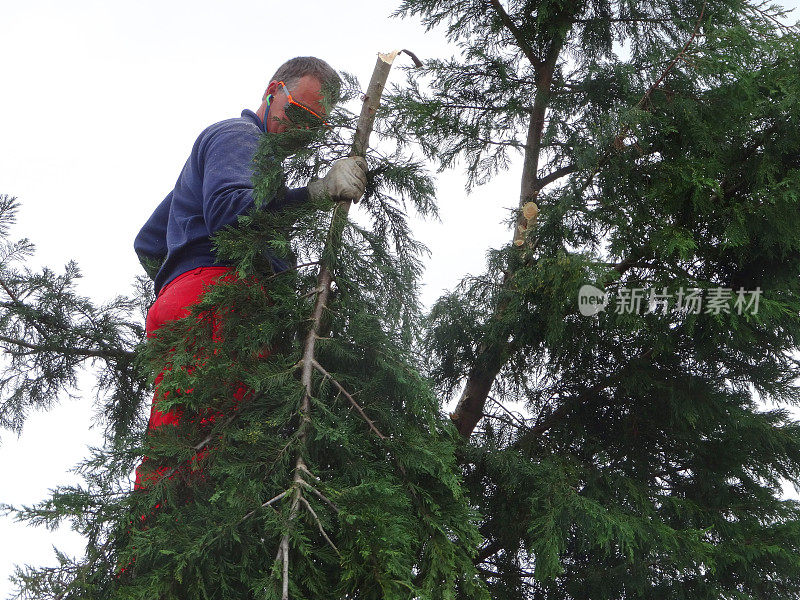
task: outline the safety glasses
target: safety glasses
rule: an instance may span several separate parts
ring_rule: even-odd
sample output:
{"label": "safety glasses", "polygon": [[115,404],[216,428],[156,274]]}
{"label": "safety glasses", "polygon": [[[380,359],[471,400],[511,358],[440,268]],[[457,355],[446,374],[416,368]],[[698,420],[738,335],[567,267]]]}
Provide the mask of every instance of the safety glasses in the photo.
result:
{"label": "safety glasses", "polygon": [[287,103],[293,107],[301,109],[299,122],[287,115],[291,121],[297,125],[307,125],[314,127],[324,126],[330,128],[329,123],[324,120],[319,114],[307,107],[293,100],[294,99],[283,81],[279,81],[278,84],[282,87],[287,98]]}

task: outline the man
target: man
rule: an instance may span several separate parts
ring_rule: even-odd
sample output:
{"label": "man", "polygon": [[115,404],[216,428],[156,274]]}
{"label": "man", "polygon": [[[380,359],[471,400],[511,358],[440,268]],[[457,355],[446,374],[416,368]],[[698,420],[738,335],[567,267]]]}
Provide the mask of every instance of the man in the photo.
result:
{"label": "man", "polygon": [[[337,74],[326,62],[314,57],[298,57],[284,63],[272,77],[257,111],[244,110],[240,118],[223,121],[210,126],[200,134],[174,188],[161,203],[136,237],[134,248],[142,264],[154,282],[157,299],[148,312],[146,323],[147,336],[151,336],[165,323],[188,315],[190,306],[197,303],[205,288],[227,274],[231,268],[217,260],[212,247],[211,236],[224,227],[236,224],[238,217],[253,209],[253,158],[262,134],[280,134],[293,127],[303,127],[315,120],[322,122],[337,99],[341,82]],[[304,202],[311,197],[329,195],[335,199],[356,201],[363,195],[366,181],[366,163],[362,157],[337,160],[323,179],[310,182],[307,187],[283,190],[282,194],[269,200],[264,210],[271,210]],[[174,411],[161,412],[157,406],[158,390],[152,404],[149,428],[177,422],[180,415]],[[269,257],[276,272],[288,267],[275,257]],[[308,117],[294,124],[286,113]],[[140,477],[137,471],[136,485],[140,486]],[[155,383],[157,387],[161,379],[160,374]]]}

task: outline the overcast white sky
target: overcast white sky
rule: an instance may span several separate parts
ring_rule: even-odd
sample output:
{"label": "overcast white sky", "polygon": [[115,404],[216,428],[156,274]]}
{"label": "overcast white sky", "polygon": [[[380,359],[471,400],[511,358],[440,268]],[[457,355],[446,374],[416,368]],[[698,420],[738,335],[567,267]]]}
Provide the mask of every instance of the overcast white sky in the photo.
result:
{"label": "overcast white sky", "polygon": [[[30,0],[0,3],[0,192],[16,196],[23,202],[14,236],[30,238],[39,248],[33,263],[56,268],[75,258],[85,275],[79,290],[98,301],[129,292],[131,281],[141,271],[131,246],[140,226],[172,187],[198,133],[213,122],[239,115],[243,108],[257,108],[270,75],[286,58],[312,54],[358,76],[366,86],[378,53],[406,47],[424,58],[451,54],[440,33],[425,33],[417,21],[388,18],[399,2],[386,0],[324,2],[317,0],[299,2],[182,0],[132,2]],[[446,174],[438,179],[442,223],[415,224],[416,235],[433,250],[425,280],[424,301],[429,302],[468,272],[480,272],[486,249],[504,243],[510,235],[500,223],[518,195],[518,169],[465,197],[459,174]],[[32,503],[45,497],[49,488],[76,481],[67,471],[85,455],[87,445],[100,443],[99,432],[88,429],[92,421],[91,401],[65,401],[49,412],[31,415],[20,438],[0,431],[0,503]],[[52,564],[51,542],[69,553],[81,553],[81,540],[69,531],[50,532],[27,528],[0,518],[0,599],[12,591],[7,581],[14,563]],[[389,80],[400,83],[404,76],[397,70]],[[796,7],[800,0],[782,3]],[[402,55],[396,64],[408,64]]]}

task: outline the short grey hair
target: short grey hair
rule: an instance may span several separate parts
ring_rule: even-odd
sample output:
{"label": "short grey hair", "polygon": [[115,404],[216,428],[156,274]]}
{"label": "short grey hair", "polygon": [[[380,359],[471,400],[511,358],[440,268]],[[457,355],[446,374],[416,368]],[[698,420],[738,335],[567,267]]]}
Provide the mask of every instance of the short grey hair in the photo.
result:
{"label": "short grey hair", "polygon": [[300,79],[304,76],[312,76],[320,82],[324,96],[334,105],[339,100],[342,84],[342,80],[335,70],[325,61],[311,56],[291,58],[279,67],[272,77],[270,81],[283,81],[289,89]]}

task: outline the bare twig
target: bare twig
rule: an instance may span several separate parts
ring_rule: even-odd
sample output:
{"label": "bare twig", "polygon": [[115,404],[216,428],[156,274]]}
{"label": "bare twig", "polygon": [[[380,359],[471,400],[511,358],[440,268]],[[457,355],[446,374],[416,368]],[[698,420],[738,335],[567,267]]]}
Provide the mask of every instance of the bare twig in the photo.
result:
{"label": "bare twig", "polygon": [[290,490],[285,490],[285,491],[271,499],[265,502],[245,515],[238,521],[237,525],[242,523],[253,515],[259,510],[271,505],[284,497],[288,494]]}
{"label": "bare twig", "polygon": [[302,496],[299,497],[300,500],[311,514],[315,520],[318,526],[319,530],[321,534],[327,542],[334,550],[340,558],[342,557],[336,546],[333,542],[329,537],[325,531],[321,521],[316,513],[306,499]]}
{"label": "bare twig", "polygon": [[518,423],[521,428],[527,429],[528,425],[516,415],[507,408],[499,401],[492,396],[488,396],[488,399],[495,403],[498,406],[509,415],[512,419]]}
{"label": "bare twig", "polygon": [[330,506],[335,512],[339,513],[340,511],[339,507],[335,503],[329,499],[317,489],[309,483],[304,481],[303,484],[306,489],[310,491],[315,495],[321,500]]}
{"label": "bare twig", "polygon": [[362,408],[337,380],[314,359],[313,366],[327,378],[329,378],[334,385],[350,402],[370,428],[380,439],[386,439],[386,436],[380,432],[373,422],[366,414]]}

